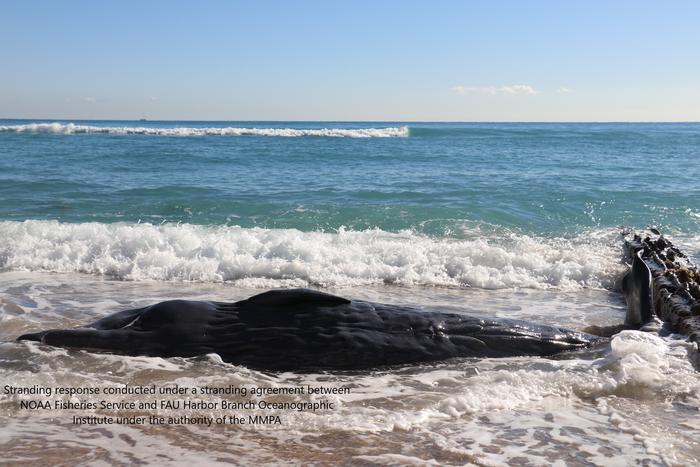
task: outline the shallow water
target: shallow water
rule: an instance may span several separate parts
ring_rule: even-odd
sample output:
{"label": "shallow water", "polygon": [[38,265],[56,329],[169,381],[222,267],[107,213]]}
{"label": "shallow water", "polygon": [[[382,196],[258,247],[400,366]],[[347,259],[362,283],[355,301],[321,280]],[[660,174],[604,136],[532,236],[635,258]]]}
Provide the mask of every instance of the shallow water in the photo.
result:
{"label": "shallow water", "polygon": [[[281,425],[218,426],[184,425],[156,426],[117,425],[93,426],[71,424],[72,416],[81,411],[34,411],[18,409],[18,400],[32,396],[5,396],[0,404],[0,443],[5,461],[44,463],[77,456],[85,463],[169,462],[174,464],[230,462],[246,463],[326,463],[480,465],[567,463],[580,465],[689,464],[700,459],[700,448],[695,437],[700,400],[700,381],[692,363],[693,347],[675,336],[663,337],[630,331],[616,336],[611,343],[589,351],[552,358],[458,359],[446,362],[360,372],[329,372],[317,374],[263,373],[222,363],[215,355],[185,360],[118,356],[52,348],[29,342],[16,343],[11,340],[24,331],[81,324],[113,311],[177,297],[238,300],[258,291],[227,284],[183,284],[105,280],[87,275],[8,272],[1,274],[0,368],[4,385],[93,387],[147,385],[279,387],[313,385],[351,388],[350,394],[328,396],[335,409],[315,412],[280,411]],[[589,289],[573,292],[545,290],[421,289],[380,286],[330,289],[333,293],[356,298],[415,304],[447,311],[513,317],[577,328],[590,324],[605,326],[621,323],[625,307],[618,292]],[[216,416],[219,411],[157,409],[146,413],[163,415]],[[82,400],[157,400],[159,396],[81,396]],[[276,402],[312,402],[318,395],[275,395]],[[239,396],[204,395],[197,400],[245,400]],[[124,412],[96,409],[94,415],[117,415]],[[265,415],[271,411],[257,409],[249,413]],[[67,395],[53,398],[71,400]]]}

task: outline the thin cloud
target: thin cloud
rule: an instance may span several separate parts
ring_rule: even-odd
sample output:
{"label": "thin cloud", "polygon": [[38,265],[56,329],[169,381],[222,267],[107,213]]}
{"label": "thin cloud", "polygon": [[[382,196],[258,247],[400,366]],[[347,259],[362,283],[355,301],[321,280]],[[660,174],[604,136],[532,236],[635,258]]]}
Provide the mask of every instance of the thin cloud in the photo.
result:
{"label": "thin cloud", "polygon": [[520,84],[521,85],[516,85],[504,86],[498,89],[498,92],[505,94],[526,94],[531,95],[539,93],[532,86]]}
{"label": "thin cloud", "polygon": [[461,95],[473,94],[490,95],[534,95],[539,93],[539,91],[535,90],[532,86],[523,84],[513,84],[515,85],[495,86],[455,86],[451,88],[451,91]]}
{"label": "thin cloud", "polygon": [[562,87],[557,88],[556,93],[561,94],[566,94],[574,92],[569,88],[564,86],[560,86]]}

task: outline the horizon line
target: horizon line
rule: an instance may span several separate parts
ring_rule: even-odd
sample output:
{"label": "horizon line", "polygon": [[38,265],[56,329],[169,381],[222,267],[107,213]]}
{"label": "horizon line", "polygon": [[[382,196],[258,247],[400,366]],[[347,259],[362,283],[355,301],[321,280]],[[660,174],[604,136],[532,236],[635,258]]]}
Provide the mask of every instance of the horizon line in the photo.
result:
{"label": "horizon line", "polygon": [[134,119],[110,118],[60,118],[42,117],[22,118],[0,117],[0,121],[4,120],[25,121],[60,121],[64,122],[77,121],[106,122],[218,122],[234,122],[295,123],[407,123],[453,123],[476,124],[503,123],[501,124],[516,123],[551,124],[612,124],[645,123],[649,124],[700,123],[700,120],[518,120],[392,120],[317,120],[295,119],[284,120],[270,119],[210,119],[144,119],[143,117]]}

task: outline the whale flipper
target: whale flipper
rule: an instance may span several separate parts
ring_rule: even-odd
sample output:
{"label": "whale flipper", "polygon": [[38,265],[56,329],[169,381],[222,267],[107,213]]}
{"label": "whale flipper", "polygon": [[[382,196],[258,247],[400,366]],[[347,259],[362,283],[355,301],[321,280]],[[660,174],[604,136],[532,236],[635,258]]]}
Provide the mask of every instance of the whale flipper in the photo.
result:
{"label": "whale flipper", "polygon": [[131,309],[112,314],[90,324],[84,327],[100,330],[116,329],[125,327],[138,318],[145,308],[140,308],[138,309]]}
{"label": "whale flipper", "polygon": [[309,289],[283,289],[273,290],[256,295],[245,300],[239,304],[249,304],[257,306],[280,307],[285,307],[302,305],[329,306],[335,306],[349,304],[351,301],[341,297],[326,293]]}
{"label": "whale flipper", "polygon": [[18,340],[25,340],[34,341],[53,346],[79,348],[90,350],[107,351],[113,351],[129,353],[123,349],[129,349],[134,343],[134,339],[135,333],[130,330],[121,329],[107,330],[101,330],[82,327],[74,329],[54,329],[31,334],[26,334],[19,337]]}
{"label": "whale flipper", "polygon": [[137,319],[145,309],[143,308],[126,310],[109,315],[90,324],[78,328],[66,330],[47,330],[34,333],[28,333],[20,336],[17,340],[27,340],[40,342],[58,346],[65,346],[65,342],[76,342],[75,346],[89,347],[83,343],[87,341],[94,342],[108,342],[105,337],[110,335],[101,331],[115,330],[127,327]]}

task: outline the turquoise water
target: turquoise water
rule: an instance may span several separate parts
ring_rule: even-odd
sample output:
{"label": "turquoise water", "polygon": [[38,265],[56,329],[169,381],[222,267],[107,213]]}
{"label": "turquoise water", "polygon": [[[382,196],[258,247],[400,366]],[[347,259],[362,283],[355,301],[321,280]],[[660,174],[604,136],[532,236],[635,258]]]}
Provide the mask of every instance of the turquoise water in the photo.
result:
{"label": "turquoise water", "polygon": [[[653,225],[676,232],[697,232],[700,221],[700,124],[480,124],[239,122],[61,122],[51,125],[31,125],[39,122],[0,120],[0,216],[1,220],[52,219],[70,223],[97,222],[180,223],[329,231],[379,229],[393,233],[405,229],[434,236],[460,237],[465,225],[544,235],[571,235],[591,228]],[[272,131],[312,130],[311,134],[271,136]],[[258,129],[246,135],[220,134],[223,129]],[[340,129],[342,135],[318,136],[313,130]],[[354,133],[371,127],[375,133]]]}

